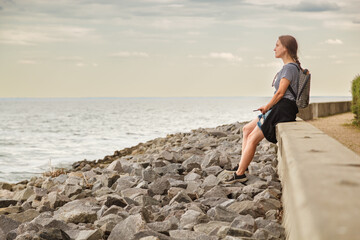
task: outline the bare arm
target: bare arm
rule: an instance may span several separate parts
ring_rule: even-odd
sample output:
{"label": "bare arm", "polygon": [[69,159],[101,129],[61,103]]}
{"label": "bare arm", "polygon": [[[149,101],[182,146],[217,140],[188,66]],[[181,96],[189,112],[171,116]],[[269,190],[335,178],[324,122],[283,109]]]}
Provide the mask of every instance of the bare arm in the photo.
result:
{"label": "bare arm", "polygon": [[269,103],[259,108],[258,109],[262,112],[260,113],[264,114],[280,100],[284,95],[290,83],[289,79],[283,78],[280,80],[280,84],[278,90],[274,95],[270,101],[269,102]]}

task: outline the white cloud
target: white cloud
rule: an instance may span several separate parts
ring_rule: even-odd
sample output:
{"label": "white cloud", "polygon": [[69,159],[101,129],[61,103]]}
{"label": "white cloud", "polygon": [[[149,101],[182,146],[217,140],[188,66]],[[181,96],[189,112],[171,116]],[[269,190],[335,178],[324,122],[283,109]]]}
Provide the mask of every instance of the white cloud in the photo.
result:
{"label": "white cloud", "polygon": [[280,68],[282,67],[282,63],[277,61],[278,62],[271,62],[267,63],[255,64],[255,67],[266,68]]}
{"label": "white cloud", "polygon": [[38,26],[36,27],[24,27],[20,29],[10,29],[0,30],[0,43],[12,44],[17,45],[37,45],[43,43],[61,42],[65,42],[77,40],[89,40],[94,29],[78,27],[70,26]]}
{"label": "white cloud", "polygon": [[21,64],[36,64],[38,63],[34,60],[22,59],[24,60],[19,60],[18,63]]}
{"label": "white cloud", "polygon": [[325,42],[325,43],[333,45],[340,45],[344,43],[339,39],[327,39]]}
{"label": "white cloud", "polygon": [[149,55],[147,53],[143,52],[120,52],[116,53],[110,54],[110,56],[115,57],[149,57]]}
{"label": "white cloud", "polygon": [[218,59],[222,59],[233,62],[241,62],[243,59],[241,57],[231,54],[233,53],[221,52],[222,53],[213,52],[208,55],[209,58]]}
{"label": "white cloud", "polygon": [[188,58],[193,58],[210,59],[218,59],[223,60],[234,63],[243,61],[243,59],[242,58],[231,53],[223,52],[212,52],[207,55],[199,56],[192,55],[188,55]]}
{"label": "white cloud", "polygon": [[64,56],[62,56],[57,58],[56,59],[56,60],[63,61],[79,61],[83,60],[83,58],[78,56],[66,56],[68,57]]}

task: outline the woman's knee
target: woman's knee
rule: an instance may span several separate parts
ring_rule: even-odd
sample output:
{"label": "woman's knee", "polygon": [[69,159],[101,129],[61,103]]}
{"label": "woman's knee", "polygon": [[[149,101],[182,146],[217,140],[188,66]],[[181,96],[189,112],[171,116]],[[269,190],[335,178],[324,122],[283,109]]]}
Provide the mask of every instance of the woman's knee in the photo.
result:
{"label": "woman's knee", "polygon": [[246,124],[243,128],[243,135],[247,137],[251,133],[253,129],[251,125],[250,124]]}

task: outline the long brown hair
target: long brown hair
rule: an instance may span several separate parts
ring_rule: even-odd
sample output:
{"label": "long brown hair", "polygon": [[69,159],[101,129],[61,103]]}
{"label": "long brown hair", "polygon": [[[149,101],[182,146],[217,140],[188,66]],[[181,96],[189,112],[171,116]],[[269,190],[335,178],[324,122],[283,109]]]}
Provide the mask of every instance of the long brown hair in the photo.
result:
{"label": "long brown hair", "polygon": [[302,70],[301,65],[301,64],[299,60],[297,55],[298,45],[296,40],[293,36],[289,35],[283,35],[278,37],[282,45],[287,49],[289,54],[293,59],[299,66]]}

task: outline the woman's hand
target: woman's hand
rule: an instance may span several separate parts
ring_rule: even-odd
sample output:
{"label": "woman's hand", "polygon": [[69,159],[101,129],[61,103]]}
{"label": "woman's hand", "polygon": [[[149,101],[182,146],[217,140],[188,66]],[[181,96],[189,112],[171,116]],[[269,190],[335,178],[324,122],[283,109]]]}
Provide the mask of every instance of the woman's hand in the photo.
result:
{"label": "woman's hand", "polygon": [[269,109],[270,108],[266,105],[263,106],[257,109],[260,110],[262,114],[265,114]]}

